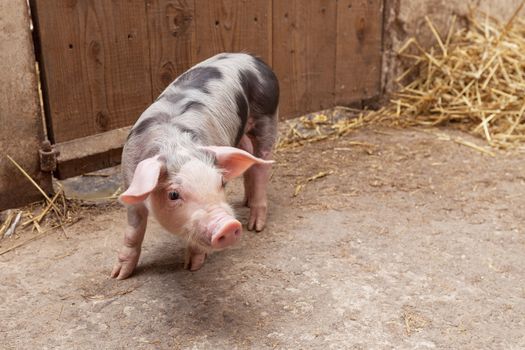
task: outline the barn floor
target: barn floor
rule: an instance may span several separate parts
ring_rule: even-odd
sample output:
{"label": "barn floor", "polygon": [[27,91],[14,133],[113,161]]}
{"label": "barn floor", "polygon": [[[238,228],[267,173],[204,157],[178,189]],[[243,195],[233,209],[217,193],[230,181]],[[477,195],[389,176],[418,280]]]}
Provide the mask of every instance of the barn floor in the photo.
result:
{"label": "barn floor", "polygon": [[[57,232],[0,256],[0,341],[4,349],[250,349],[274,348],[301,349],[376,349],[525,348],[525,334],[525,158],[525,154],[488,156],[466,146],[435,136],[441,133],[476,141],[466,135],[448,131],[365,129],[340,140],[323,142],[279,153],[270,191],[270,224],[262,234],[246,233],[238,247],[213,255],[199,272],[191,273],[182,269],[183,246],[151,220],[138,269],[132,277],[121,282],[108,278],[122,235],[125,220],[124,209],[117,207],[87,210],[82,220],[68,229],[69,240]],[[308,182],[301,193],[292,197],[297,183],[326,170],[333,174]],[[238,187],[231,196],[233,203],[239,203],[242,195]],[[245,221],[248,210],[239,207],[238,214]]]}

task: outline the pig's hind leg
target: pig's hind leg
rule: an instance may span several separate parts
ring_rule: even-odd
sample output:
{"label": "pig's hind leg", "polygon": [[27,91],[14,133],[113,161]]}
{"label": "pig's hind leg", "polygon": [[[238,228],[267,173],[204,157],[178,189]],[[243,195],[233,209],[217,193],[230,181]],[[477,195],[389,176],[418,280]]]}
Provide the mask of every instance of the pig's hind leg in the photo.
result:
{"label": "pig's hind leg", "polygon": [[[249,200],[251,196],[252,188],[253,187],[251,183],[252,177],[249,176],[247,172],[246,171],[243,177],[244,183],[244,198],[243,202],[244,206],[249,207]],[[243,135],[237,147],[242,149],[245,151],[251,153],[249,154],[254,154],[253,145],[251,140],[246,134],[244,135]]]}
{"label": "pig's hind leg", "polygon": [[138,262],[141,251],[141,246],[143,241],[147,223],[148,209],[142,204],[138,205],[130,206],[127,209],[127,213],[128,225],[124,237],[124,243],[118,255],[117,261],[114,266],[111,275],[112,278],[123,279],[127,278],[132,273]]}
{"label": "pig's hind leg", "polygon": [[[271,165],[265,164],[257,164],[248,169],[244,176],[245,192],[245,201],[250,210],[248,225],[248,230],[262,231],[266,223],[268,207],[267,196],[267,189],[271,173]],[[277,112],[273,115],[267,116],[254,116],[254,127],[243,136],[243,140],[241,140],[240,147],[256,156],[265,160],[272,160],[272,150],[276,140],[277,124]]]}

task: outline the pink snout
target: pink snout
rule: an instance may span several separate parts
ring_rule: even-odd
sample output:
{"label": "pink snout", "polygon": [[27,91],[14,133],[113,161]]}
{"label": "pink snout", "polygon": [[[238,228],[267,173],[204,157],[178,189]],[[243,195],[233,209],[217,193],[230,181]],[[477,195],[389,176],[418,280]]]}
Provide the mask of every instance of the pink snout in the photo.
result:
{"label": "pink snout", "polygon": [[212,248],[217,249],[222,249],[234,244],[239,239],[242,234],[242,226],[240,222],[236,220],[230,220],[223,224],[221,228],[212,236],[211,243]]}

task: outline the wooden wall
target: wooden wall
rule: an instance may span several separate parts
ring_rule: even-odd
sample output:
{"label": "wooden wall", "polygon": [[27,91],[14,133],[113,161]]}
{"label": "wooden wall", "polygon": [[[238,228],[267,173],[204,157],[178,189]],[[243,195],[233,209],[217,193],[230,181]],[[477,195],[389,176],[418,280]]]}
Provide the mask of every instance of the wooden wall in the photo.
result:
{"label": "wooden wall", "polygon": [[274,67],[281,85],[281,118],[287,118],[341,104],[346,105],[379,96],[380,90],[381,45],[382,29],[382,0],[126,0],[117,1],[97,0],[32,0],[31,4],[39,37],[39,58],[43,66],[45,102],[49,131],[53,141],[57,143],[88,136],[131,125],[152,101],[176,76],[196,63],[216,53],[224,51],[247,51],[258,55]]}

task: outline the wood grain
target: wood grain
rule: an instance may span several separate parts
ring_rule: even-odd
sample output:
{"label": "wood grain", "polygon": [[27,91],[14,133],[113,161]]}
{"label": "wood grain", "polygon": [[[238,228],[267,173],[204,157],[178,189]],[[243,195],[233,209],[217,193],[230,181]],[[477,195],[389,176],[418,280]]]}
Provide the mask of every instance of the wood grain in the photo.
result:
{"label": "wood grain", "polygon": [[244,0],[240,1],[230,0],[217,0],[213,1],[203,0],[195,0],[196,48],[195,64],[219,52],[233,52],[244,51],[257,55],[270,64],[272,43],[271,28],[271,0]]}
{"label": "wood grain", "polygon": [[282,91],[280,108],[281,118],[290,118],[304,113],[327,108],[333,106],[334,96],[335,73],[336,17],[336,1],[326,0],[305,0],[273,1],[273,60],[275,64],[275,70],[279,79]]}
{"label": "wood grain", "polygon": [[383,0],[201,0],[128,0],[117,1],[95,0],[31,0],[39,33],[49,131],[53,142],[63,142],[131,125],[156,96],[178,75],[193,65],[219,52],[245,51],[257,54],[274,67],[280,81],[281,93],[281,118],[288,118],[340,104],[350,104],[377,96],[380,92],[381,40]]}
{"label": "wood grain", "polygon": [[337,10],[337,42],[335,98],[335,105],[349,105],[357,101],[369,99],[380,95],[381,70],[382,30],[382,15],[383,7],[382,0],[339,0]]}
{"label": "wood grain", "polygon": [[74,0],[62,1],[34,0],[33,5],[37,15],[46,92],[48,97],[48,111],[51,119],[53,142],[61,142],[117,128],[133,123],[152,100],[149,54],[146,17],[146,8],[143,0],[113,1],[98,0],[88,1],[78,1]]}
{"label": "wood grain", "polygon": [[118,165],[121,160],[122,148],[132,127],[124,127],[105,132],[56,144],[55,149],[60,152],[56,171],[54,172],[54,176],[59,179],[63,179]]}
{"label": "wood grain", "polygon": [[164,89],[168,85],[179,75],[192,66],[195,61],[194,54],[196,45],[195,42],[195,7],[194,0],[147,0],[147,10],[151,68],[151,75],[153,95],[155,99]]}

